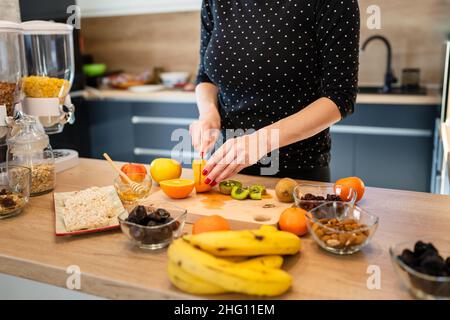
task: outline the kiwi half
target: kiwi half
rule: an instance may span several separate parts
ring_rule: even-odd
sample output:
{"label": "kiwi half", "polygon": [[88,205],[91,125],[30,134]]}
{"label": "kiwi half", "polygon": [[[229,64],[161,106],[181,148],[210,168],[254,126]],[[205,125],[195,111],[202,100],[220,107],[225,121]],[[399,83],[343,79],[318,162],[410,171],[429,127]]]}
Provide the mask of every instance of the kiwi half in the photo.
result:
{"label": "kiwi half", "polygon": [[249,195],[250,194],[250,190],[248,188],[239,186],[234,186],[232,189],[231,193],[231,197],[234,199],[238,200],[242,200],[246,199]]}
{"label": "kiwi half", "polygon": [[222,194],[229,195],[231,194],[233,187],[237,186],[238,187],[242,187],[242,183],[240,181],[234,180],[226,180],[219,183],[219,190]]}

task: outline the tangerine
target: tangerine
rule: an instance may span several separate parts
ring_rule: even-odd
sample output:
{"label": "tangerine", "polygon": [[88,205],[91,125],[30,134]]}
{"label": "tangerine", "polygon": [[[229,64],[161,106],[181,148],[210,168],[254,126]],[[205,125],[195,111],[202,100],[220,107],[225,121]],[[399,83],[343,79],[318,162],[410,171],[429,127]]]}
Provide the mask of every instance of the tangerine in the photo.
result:
{"label": "tangerine", "polygon": [[205,232],[218,231],[225,231],[230,230],[230,226],[228,220],[227,220],[221,216],[217,215],[213,215],[209,216],[206,216],[199,219],[194,223],[192,230],[192,234],[197,234]]}

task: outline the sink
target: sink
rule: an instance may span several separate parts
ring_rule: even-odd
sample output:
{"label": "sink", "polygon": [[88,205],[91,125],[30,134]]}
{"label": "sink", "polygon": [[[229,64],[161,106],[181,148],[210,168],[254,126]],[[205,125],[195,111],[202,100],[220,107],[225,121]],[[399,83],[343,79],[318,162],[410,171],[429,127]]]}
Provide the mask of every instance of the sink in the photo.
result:
{"label": "sink", "polygon": [[369,86],[365,87],[359,87],[358,89],[360,94],[380,94],[401,95],[424,95],[428,94],[426,88],[410,89],[404,89],[399,87],[395,88],[393,88],[391,92],[385,93],[382,92],[382,87],[374,87]]}

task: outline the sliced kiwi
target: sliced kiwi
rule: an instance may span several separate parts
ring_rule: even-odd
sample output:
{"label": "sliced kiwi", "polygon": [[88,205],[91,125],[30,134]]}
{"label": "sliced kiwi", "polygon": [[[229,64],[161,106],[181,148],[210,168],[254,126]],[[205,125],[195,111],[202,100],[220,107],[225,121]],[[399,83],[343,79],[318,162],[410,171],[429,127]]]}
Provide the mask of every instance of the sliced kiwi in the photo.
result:
{"label": "sliced kiwi", "polygon": [[219,183],[219,190],[222,194],[229,195],[231,194],[233,187],[237,186],[238,187],[242,187],[242,183],[240,181],[234,180],[226,180]]}
{"label": "sliced kiwi", "polygon": [[254,200],[261,200],[262,198],[262,192],[258,191],[254,191],[256,192],[250,192],[250,198]]}
{"label": "sliced kiwi", "polygon": [[231,197],[234,199],[239,200],[243,200],[247,198],[249,196],[250,192],[248,188],[239,186],[234,186],[232,189],[231,193]]}
{"label": "sliced kiwi", "polygon": [[255,191],[259,190],[263,196],[264,195],[267,193],[266,188],[265,186],[259,184],[255,184],[250,187],[250,191],[251,193],[253,192],[257,192]]}
{"label": "sliced kiwi", "polygon": [[262,199],[262,195],[266,192],[265,189],[265,187],[261,185],[252,185],[249,189],[250,194],[250,198],[254,200],[260,200]]}

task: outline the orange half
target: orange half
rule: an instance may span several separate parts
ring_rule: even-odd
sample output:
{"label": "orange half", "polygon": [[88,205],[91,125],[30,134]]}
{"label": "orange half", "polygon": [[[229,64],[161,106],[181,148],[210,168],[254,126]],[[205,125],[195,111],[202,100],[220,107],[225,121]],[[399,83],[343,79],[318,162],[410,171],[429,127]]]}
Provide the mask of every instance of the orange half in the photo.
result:
{"label": "orange half", "polygon": [[192,191],[194,187],[194,181],[189,179],[172,179],[168,180],[160,181],[160,186],[164,193],[169,197],[173,199],[182,199],[188,197]]}

